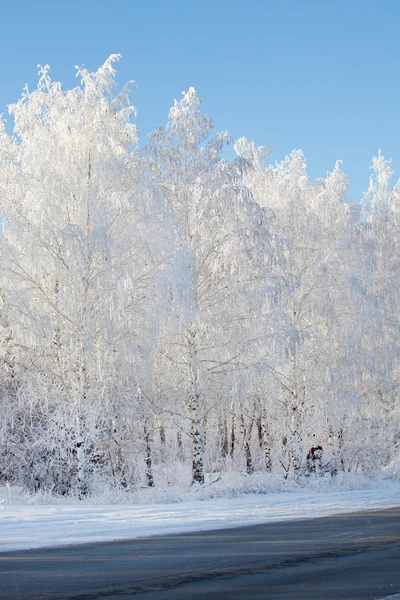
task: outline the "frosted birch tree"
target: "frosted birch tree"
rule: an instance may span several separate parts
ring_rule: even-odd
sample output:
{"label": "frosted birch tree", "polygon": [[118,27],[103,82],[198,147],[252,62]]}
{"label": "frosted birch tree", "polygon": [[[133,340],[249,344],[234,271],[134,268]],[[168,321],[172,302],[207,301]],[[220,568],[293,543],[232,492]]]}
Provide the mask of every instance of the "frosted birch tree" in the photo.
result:
{"label": "frosted birch tree", "polygon": [[216,135],[193,87],[172,105],[166,127],[158,127],[141,149],[128,87],[117,92],[114,54],[94,73],[78,67],[79,84],[69,91],[50,79],[48,66],[40,67],[37,90],[25,89],[21,99],[9,108],[15,127],[11,136],[0,119],[0,207],[4,220],[0,248],[0,475],[31,489],[83,495],[108,486],[122,490],[181,483],[184,477],[199,485],[211,471],[275,472],[297,476],[306,470],[309,447],[322,444],[327,469],[373,473],[394,460],[400,432],[398,404],[399,356],[399,244],[400,186],[391,187],[392,165],[380,154],[374,159],[369,189],[361,206],[350,203],[347,180],[339,161],[326,177],[310,182],[303,153],[297,150],[278,164],[266,166],[268,152],[241,137],[233,146],[237,157],[228,161],[225,147],[233,141],[226,131]]}
{"label": "frosted birch tree", "polygon": [[203,447],[204,443],[203,426],[207,413],[217,402],[232,373],[237,377],[254,362],[253,352],[258,337],[254,329],[262,329],[256,320],[272,297],[278,302],[276,267],[280,260],[280,240],[268,233],[266,212],[255,202],[242,180],[243,172],[253,167],[251,160],[242,153],[231,164],[222,157],[223,147],[232,140],[225,131],[211,138],[212,122],[201,110],[201,102],[192,87],[179,102],[175,100],[167,127],[157,129],[146,150],[150,170],[156,174],[180,223],[181,243],[188,251],[187,274],[192,306],[192,314],[182,334],[174,340],[166,341],[170,349],[164,355],[179,364],[180,372],[185,373],[183,382],[189,421],[191,425],[192,455],[192,479],[194,483],[204,483]]}
{"label": "frosted birch tree", "polygon": [[[379,452],[381,462],[385,464],[392,458],[398,444],[399,423],[398,412],[399,369],[400,361],[399,291],[400,265],[399,259],[400,193],[399,181],[391,188],[393,173],[391,162],[384,159],[380,152],[372,161],[370,184],[362,203],[362,217],[360,225],[360,278],[363,288],[364,304],[369,310],[368,328],[364,328],[361,346],[363,350],[364,359],[356,381],[357,390],[362,398],[365,411],[364,416],[374,420],[377,429],[386,441]],[[375,445],[375,454],[379,453]]]}
{"label": "frosted birch tree", "polygon": [[[354,264],[354,252],[350,243],[354,222],[352,206],[343,201],[349,184],[338,163],[326,179],[311,183],[307,176],[305,159],[301,151],[295,151],[282,162],[263,170],[259,168],[248,175],[248,184],[260,204],[271,209],[276,216],[272,228],[287,239],[287,258],[285,276],[292,284],[288,304],[288,314],[298,336],[293,335],[287,363],[273,372],[288,411],[286,424],[281,433],[284,443],[283,452],[288,451],[290,461],[285,468],[291,466],[296,473],[305,458],[307,445],[313,445],[313,436],[325,438],[323,421],[327,418],[326,406],[333,406],[345,391],[332,384],[340,370],[334,343],[339,340],[341,328],[349,323],[349,314],[343,306],[342,298],[348,277]],[[335,374],[330,385],[326,380],[327,372]]]}
{"label": "frosted birch tree", "polygon": [[64,458],[76,475],[76,486],[82,495],[87,488],[87,471],[99,453],[99,417],[105,408],[115,435],[115,418],[120,412],[117,368],[121,365],[120,354],[131,354],[138,345],[144,322],[144,313],[155,306],[148,288],[155,288],[156,272],[160,266],[150,248],[152,241],[156,247],[162,225],[163,199],[143,186],[141,169],[136,150],[137,132],[130,119],[134,110],[126,90],[114,95],[115,73],[113,64],[119,57],[113,54],[95,74],[81,68],[76,72],[82,84],[64,93],[60,83],[50,81],[48,66],[41,68],[38,88],[32,92],[26,89],[21,100],[9,109],[15,120],[14,135],[11,139],[3,132],[4,158],[2,162],[0,185],[5,218],[4,229],[10,298],[15,325],[13,329],[20,344],[29,347],[40,396],[34,394],[33,381],[26,393],[32,415],[54,421],[63,432]]}

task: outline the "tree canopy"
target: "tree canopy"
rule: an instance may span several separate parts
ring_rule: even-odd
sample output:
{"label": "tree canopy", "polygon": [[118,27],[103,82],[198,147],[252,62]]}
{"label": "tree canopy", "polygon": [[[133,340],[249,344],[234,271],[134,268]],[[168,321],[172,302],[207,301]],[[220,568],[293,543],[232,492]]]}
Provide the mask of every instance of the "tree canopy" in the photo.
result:
{"label": "tree canopy", "polygon": [[[194,87],[171,107],[167,124],[156,128],[145,144],[140,145],[129,86],[117,91],[114,64],[120,57],[113,54],[94,74],[78,68],[79,86],[66,91],[49,77],[49,66],[40,67],[37,90],[25,89],[20,100],[8,109],[15,123],[11,135],[0,121],[0,206],[4,217],[1,244],[0,383],[0,477],[28,489],[83,496],[107,486],[120,489],[173,485],[181,481],[202,485],[210,473],[265,471],[295,477],[321,470],[334,474],[341,470],[375,475],[398,456],[399,414],[400,303],[399,256],[400,182],[391,187],[392,165],[380,154],[373,159],[369,190],[361,204],[352,203],[348,196],[349,183],[339,160],[326,178],[309,181],[303,152],[295,150],[281,162],[267,165],[268,151],[243,138],[234,141],[227,132],[215,133]],[[234,159],[227,159],[226,145],[233,145]]]}

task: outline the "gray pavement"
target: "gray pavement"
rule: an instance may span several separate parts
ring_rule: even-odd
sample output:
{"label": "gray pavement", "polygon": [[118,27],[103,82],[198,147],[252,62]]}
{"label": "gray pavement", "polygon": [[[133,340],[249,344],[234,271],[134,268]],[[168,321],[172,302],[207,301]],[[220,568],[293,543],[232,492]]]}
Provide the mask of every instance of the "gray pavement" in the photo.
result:
{"label": "gray pavement", "polygon": [[400,592],[400,507],[391,509],[306,520],[269,524],[180,535],[146,538],[117,542],[4,553],[0,554],[0,600],[100,599],[105,600],[199,600],[204,598],[222,600],[295,600],[326,600],[331,599],[358,600],[383,598]]}

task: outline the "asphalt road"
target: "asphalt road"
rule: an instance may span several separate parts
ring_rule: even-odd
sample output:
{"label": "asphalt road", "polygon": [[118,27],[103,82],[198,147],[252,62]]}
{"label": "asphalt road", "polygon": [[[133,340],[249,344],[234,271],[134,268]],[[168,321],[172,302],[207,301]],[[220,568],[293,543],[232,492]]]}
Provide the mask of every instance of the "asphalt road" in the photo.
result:
{"label": "asphalt road", "polygon": [[0,553],[0,600],[98,599],[105,600],[214,600],[326,600],[330,599],[357,600],[384,598],[400,592],[400,507],[391,509],[306,520],[253,526],[181,535],[146,538],[117,542],[4,553]]}

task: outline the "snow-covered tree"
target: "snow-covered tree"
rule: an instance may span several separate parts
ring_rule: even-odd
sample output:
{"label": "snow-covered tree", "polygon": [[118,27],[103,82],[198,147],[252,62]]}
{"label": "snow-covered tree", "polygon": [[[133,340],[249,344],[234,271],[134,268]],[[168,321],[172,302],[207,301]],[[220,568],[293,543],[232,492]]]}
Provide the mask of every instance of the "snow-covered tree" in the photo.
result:
{"label": "snow-covered tree", "polygon": [[[161,195],[144,186],[140,162],[137,156],[137,130],[130,120],[133,110],[127,91],[114,95],[114,54],[95,74],[78,68],[81,85],[64,93],[60,84],[50,80],[47,67],[41,68],[38,88],[31,93],[26,89],[21,100],[9,109],[15,120],[14,136],[9,139],[3,131],[4,154],[0,178],[4,231],[4,266],[7,271],[8,301],[13,317],[13,333],[19,345],[27,347],[31,364],[19,401],[30,406],[31,426],[56,427],[52,442],[61,445],[63,456],[81,493],[86,492],[88,471],[100,459],[102,438],[115,436],[115,416],[120,414],[124,396],[120,388],[118,369],[134,360],[142,337],[148,337],[150,329],[157,327],[155,314],[157,274],[163,265],[161,254],[166,248],[163,217],[166,213]],[[129,388],[132,403],[139,383],[131,373]]]}
{"label": "snow-covered tree", "polygon": [[226,394],[227,387],[232,390],[232,380],[241,377],[241,372],[248,371],[254,359],[254,349],[258,342],[256,336],[267,335],[260,325],[262,311],[278,297],[276,267],[280,260],[280,243],[267,229],[267,214],[253,199],[242,179],[244,171],[253,168],[252,161],[243,155],[230,163],[222,157],[223,147],[232,140],[225,131],[211,138],[212,122],[201,110],[201,102],[192,87],[170,111],[170,119],[165,129],[159,127],[152,137],[146,151],[149,169],[157,175],[180,224],[181,243],[187,250],[187,284],[192,308],[182,333],[173,340],[166,340],[162,356],[178,367],[177,376],[183,375],[181,393],[185,394],[187,417],[191,427],[190,436],[192,440],[192,480],[201,484],[204,480],[203,452],[204,436],[202,428],[208,413]]}
{"label": "snow-covered tree", "polygon": [[[157,487],[182,482],[201,484],[212,471],[277,472],[287,477],[327,469],[374,473],[395,459],[400,431],[398,404],[399,358],[399,243],[400,185],[391,186],[392,165],[380,155],[374,159],[369,189],[360,205],[349,202],[349,182],[338,161],[327,177],[310,182],[303,153],[296,150],[279,163],[266,166],[268,151],[241,137],[234,144],[235,158],[228,160],[226,146],[234,142],[226,131],[216,134],[195,90],[191,88],[172,106],[166,127],[158,127],[145,145],[140,148],[128,86],[117,91],[114,54],[94,73],[78,67],[79,84],[69,91],[50,79],[48,66],[40,67],[37,90],[25,89],[21,99],[9,107],[15,128],[10,135],[0,119],[0,211],[4,218],[0,246],[0,476],[30,489],[83,495],[107,485],[120,490]],[[322,453],[318,470],[312,460],[318,447]]]}

